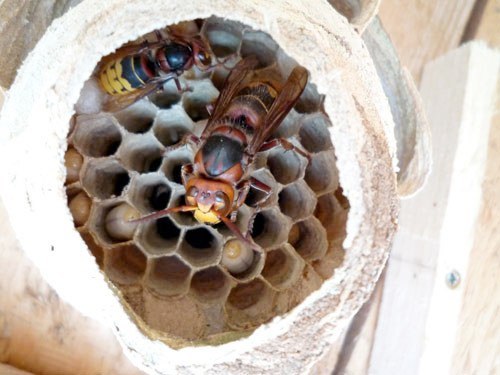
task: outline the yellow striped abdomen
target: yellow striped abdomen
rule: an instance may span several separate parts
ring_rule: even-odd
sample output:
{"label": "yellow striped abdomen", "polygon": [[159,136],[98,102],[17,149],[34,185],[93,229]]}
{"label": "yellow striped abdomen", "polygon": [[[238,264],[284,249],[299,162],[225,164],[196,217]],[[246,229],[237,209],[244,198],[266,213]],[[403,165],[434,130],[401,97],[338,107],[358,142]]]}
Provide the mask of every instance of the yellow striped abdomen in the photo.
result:
{"label": "yellow striped abdomen", "polygon": [[152,71],[147,57],[139,55],[127,56],[121,59],[117,59],[109,62],[100,69],[99,76],[99,80],[101,85],[105,92],[111,95],[122,95],[129,94],[144,86],[154,75]]}

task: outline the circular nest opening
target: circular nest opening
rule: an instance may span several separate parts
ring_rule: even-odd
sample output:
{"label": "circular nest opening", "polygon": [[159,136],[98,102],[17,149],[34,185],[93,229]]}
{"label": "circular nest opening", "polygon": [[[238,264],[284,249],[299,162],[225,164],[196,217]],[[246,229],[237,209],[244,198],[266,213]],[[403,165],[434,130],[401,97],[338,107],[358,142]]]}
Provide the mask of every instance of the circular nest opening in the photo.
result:
{"label": "circular nest opening", "polygon": [[[235,223],[241,232],[248,235],[261,247],[261,251],[250,250],[223,224],[210,225],[197,223],[191,212],[176,212],[162,218],[130,224],[129,218],[137,218],[155,211],[184,205],[186,192],[182,176],[182,166],[194,162],[199,145],[182,143],[190,133],[200,137],[231,68],[244,57],[254,55],[259,60],[254,75],[262,82],[278,82],[276,87],[281,87],[290,73],[280,68],[297,65],[268,34],[239,23],[213,17],[191,21],[160,30],[161,35],[171,35],[172,30],[187,39],[199,38],[209,45],[213,60],[220,63],[209,69],[190,68],[178,76],[179,89],[173,79],[166,81],[162,90],[151,90],[139,100],[132,100],[132,89],[118,107],[114,96],[104,93],[97,83],[85,85],[80,96],[103,98],[95,109],[82,112],[77,105],[74,124],[68,137],[66,192],[76,227],[109,280],[119,289],[123,302],[145,333],[177,347],[197,343],[218,343],[250,333],[261,324],[294,308],[331,276],[342,263],[346,221],[349,205],[338,182],[335,152],[327,129],[332,126],[322,107],[323,100],[313,83],[308,82],[299,100],[268,140],[281,136],[296,149],[279,146],[257,153],[246,179],[255,178],[269,188],[269,193],[252,185]],[[153,31],[131,44],[153,41],[158,37]],[[99,82],[106,57],[89,80]],[[134,60],[126,56],[113,59],[123,65]],[[310,158],[301,155],[302,150],[309,154]]]}

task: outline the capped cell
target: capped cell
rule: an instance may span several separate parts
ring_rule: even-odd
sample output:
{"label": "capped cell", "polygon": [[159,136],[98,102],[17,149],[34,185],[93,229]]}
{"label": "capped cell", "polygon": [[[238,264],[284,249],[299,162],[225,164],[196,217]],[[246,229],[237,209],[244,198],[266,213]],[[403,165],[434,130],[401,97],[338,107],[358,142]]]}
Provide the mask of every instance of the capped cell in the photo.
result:
{"label": "capped cell", "polygon": [[331,136],[328,129],[331,123],[327,116],[323,113],[313,113],[315,114],[305,115],[301,120],[301,125],[299,133],[300,142],[306,150],[312,153],[333,149],[333,145],[331,141]]}
{"label": "capped cell", "polygon": [[319,195],[336,190],[338,186],[338,171],[336,165],[336,158],[333,150],[326,150],[328,151],[323,151],[317,154],[313,154],[311,160],[306,169],[305,176],[305,180],[311,189]]}
{"label": "capped cell", "polygon": [[209,42],[210,48],[217,57],[224,57],[236,53],[241,43],[243,25],[237,22],[226,20],[223,21],[214,17],[208,19],[204,24],[201,32]]}
{"label": "capped cell", "polygon": [[92,202],[90,198],[85,192],[81,191],[69,198],[69,208],[74,221],[76,227],[84,225],[87,221],[89,217],[91,209]]}
{"label": "capped cell", "polygon": [[222,251],[222,255],[221,264],[229,273],[233,277],[239,281],[248,281],[258,276],[261,272],[264,265],[265,253],[258,252],[250,248],[247,244],[236,238],[231,238],[225,242]]}
{"label": "capped cell", "polygon": [[295,221],[303,219],[311,215],[315,208],[317,201],[314,193],[302,179],[296,182],[283,188],[279,194],[279,206],[282,212],[293,220]]}
{"label": "capped cell", "polygon": [[257,68],[263,68],[272,65],[276,60],[276,54],[279,48],[278,44],[274,40],[269,34],[259,31],[245,31],[239,51],[242,58],[248,56],[255,55],[259,62]]}
{"label": "capped cell", "polygon": [[308,160],[300,156],[293,150],[289,151],[285,151],[282,147],[277,147],[270,152],[267,160],[267,164],[270,171],[276,180],[280,183],[284,185],[291,183],[295,181],[303,176],[305,167]]}
{"label": "capped cell", "polygon": [[299,99],[294,107],[297,112],[302,113],[309,113],[320,112],[323,105],[324,96],[318,93],[317,88],[315,84],[309,81]]}
{"label": "capped cell", "polygon": [[88,224],[89,228],[101,245],[106,246],[110,246],[117,243],[124,242],[132,239],[138,224],[129,221],[140,217],[140,213],[124,201],[114,199],[101,202],[94,202]]}
{"label": "capped cell", "polygon": [[65,154],[66,179],[66,184],[70,184],[74,182],[79,181],[80,177],[80,171],[82,167],[83,163],[83,157],[74,147],[69,147]]}

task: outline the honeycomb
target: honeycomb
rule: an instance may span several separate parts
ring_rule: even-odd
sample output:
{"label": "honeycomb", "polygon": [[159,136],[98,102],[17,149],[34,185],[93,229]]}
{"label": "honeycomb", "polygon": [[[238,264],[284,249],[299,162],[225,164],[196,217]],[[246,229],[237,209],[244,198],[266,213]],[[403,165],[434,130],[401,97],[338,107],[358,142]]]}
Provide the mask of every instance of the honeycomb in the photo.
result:
{"label": "honeycomb", "polygon": [[[198,223],[191,213],[174,213],[160,219],[137,223],[130,220],[167,207],[174,207],[184,203],[185,189],[181,182],[180,169],[183,164],[192,162],[196,150],[192,146],[178,144],[188,131],[200,136],[209,116],[206,106],[215,102],[229,70],[221,66],[209,72],[201,72],[196,67],[180,76],[181,83],[190,87],[191,91],[179,92],[172,81],[166,83],[163,91],[151,95],[116,113],[98,111],[102,98],[94,76],[85,84],[71,124],[66,155],[68,205],[76,227],[102,271],[140,328],[151,337],[160,339],[174,347],[197,344],[225,342],[249,334],[260,325],[291,310],[330,277],[343,260],[343,242],[349,204],[339,186],[335,154],[328,129],[332,124],[322,107],[322,98],[313,83],[308,83],[301,97],[274,135],[285,138],[295,145],[311,153],[310,161],[294,151],[286,151],[279,147],[258,154],[252,175],[272,188],[272,193],[262,206],[256,206],[263,193],[251,189],[244,205],[239,209],[236,224],[244,234],[249,228],[252,238],[264,249],[262,253],[251,250],[222,224],[211,226]],[[259,59],[258,73],[278,72],[284,80],[296,64],[269,35],[239,23],[213,18],[187,23],[208,40],[214,55],[234,65],[242,57],[255,54]]]}

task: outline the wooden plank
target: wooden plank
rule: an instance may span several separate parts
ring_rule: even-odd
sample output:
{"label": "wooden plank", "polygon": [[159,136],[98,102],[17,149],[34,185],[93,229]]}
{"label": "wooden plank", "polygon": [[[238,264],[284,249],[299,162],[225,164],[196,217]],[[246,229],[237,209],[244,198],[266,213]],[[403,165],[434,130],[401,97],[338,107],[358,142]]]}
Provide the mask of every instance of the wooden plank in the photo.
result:
{"label": "wooden plank", "polygon": [[[468,265],[476,262],[471,253],[474,241],[474,229],[478,218],[482,194],[481,187],[485,174],[488,139],[500,64],[500,54],[479,43],[471,43],[428,65],[425,70],[422,85],[422,95],[435,103],[438,95],[447,97],[445,104],[449,103],[453,106],[439,107],[431,107],[429,116],[436,116],[440,123],[450,120],[448,110],[459,112],[459,121],[453,124],[457,135],[456,150],[452,163],[449,167],[450,187],[448,194],[448,202],[441,227],[435,280],[425,332],[425,346],[421,361],[421,372],[425,374],[434,371],[441,373],[449,373],[452,363],[452,356],[459,328],[460,310],[463,299],[465,283],[461,282],[456,288],[451,287],[444,281],[454,269],[462,280],[466,280]],[[448,90],[437,94],[438,88]],[[446,171],[435,171],[443,176]]]}
{"label": "wooden plank", "polygon": [[[494,115],[491,122],[492,126],[489,137],[486,171],[482,187],[483,195],[479,217],[475,230],[474,241],[471,254],[472,261],[469,266],[464,284],[464,299],[458,324],[460,328],[456,341],[453,357],[452,373],[500,373],[500,290],[498,286],[498,271],[500,267],[500,260],[498,253],[500,246],[500,234],[498,230],[500,226],[500,195],[499,191],[500,181],[500,106],[500,78],[497,83],[497,95]],[[487,0],[480,18],[476,20],[475,30],[469,37],[473,39],[483,40],[493,47],[500,48],[500,0]]]}
{"label": "wooden plank", "polygon": [[[119,373],[132,375],[141,373],[125,356],[120,345],[110,329],[97,322],[85,317],[61,300],[51,287],[44,281],[36,267],[24,256],[13,234],[3,205],[0,200],[0,263],[2,271],[0,275],[0,361],[35,373],[58,374],[70,374],[74,373],[89,374]],[[60,270],[64,272],[72,273],[67,270]]]}
{"label": "wooden plank", "polygon": [[0,374],[5,375],[33,375],[33,373],[22,370],[12,366],[0,363]]}
{"label": "wooden plank", "polygon": [[[489,139],[486,177],[483,183],[483,197],[481,210],[477,224],[471,255],[472,261],[469,265],[464,283],[464,299],[458,324],[460,328],[456,339],[453,357],[452,373],[462,373],[495,374],[500,373],[500,293],[498,275],[500,268],[500,259],[499,255],[500,243],[500,193],[500,102],[497,99],[496,114]],[[500,92],[500,84],[497,91]]]}
{"label": "wooden plank", "polygon": [[451,0],[442,0],[438,1],[430,0],[409,1],[389,0],[383,0],[380,6],[379,15],[382,21],[383,26],[390,36],[399,53],[403,65],[408,68],[417,82],[419,82],[423,66],[428,62],[458,46],[475,2],[475,0],[465,0],[461,1]]}
{"label": "wooden plank", "polygon": [[22,62],[28,54],[34,47],[52,21],[63,14],[70,8],[78,4],[82,0],[4,0],[0,2],[0,48],[1,52],[0,57],[0,85],[7,88],[11,85],[15,77],[16,73]]}
{"label": "wooden plank", "polygon": [[462,286],[450,290],[445,283],[446,274],[454,269],[464,276],[472,244],[471,228],[475,225],[481,195],[480,186],[483,176],[489,126],[488,117],[491,112],[489,105],[495,89],[495,78],[498,73],[498,57],[483,45],[469,44],[429,64],[424,73],[421,92],[433,135],[434,168],[425,189],[413,199],[403,202],[400,218],[400,230],[397,234],[387,272],[369,373],[400,373],[409,374],[448,373],[458,325],[457,321],[463,292]]}
{"label": "wooden plank", "polygon": [[478,40],[482,40],[488,43],[489,46],[494,47],[500,47],[500,0],[477,0],[477,1],[466,29],[463,37],[463,41]]}

